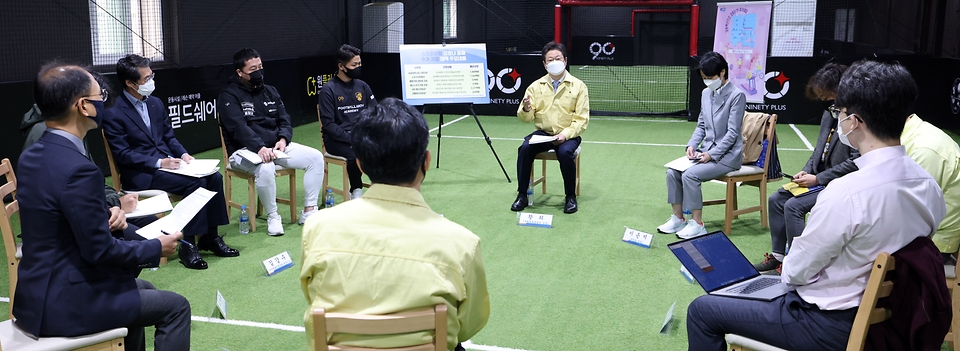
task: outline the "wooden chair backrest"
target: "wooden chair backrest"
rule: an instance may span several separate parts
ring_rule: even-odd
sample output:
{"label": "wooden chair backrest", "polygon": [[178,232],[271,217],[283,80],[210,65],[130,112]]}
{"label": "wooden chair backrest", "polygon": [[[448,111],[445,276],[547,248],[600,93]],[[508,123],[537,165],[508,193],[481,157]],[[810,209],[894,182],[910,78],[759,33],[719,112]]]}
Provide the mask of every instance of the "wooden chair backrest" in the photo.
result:
{"label": "wooden chair backrest", "polygon": [[410,312],[388,315],[365,315],[334,313],[327,314],[324,309],[313,309],[313,317],[315,350],[319,351],[336,350],[350,350],[349,346],[337,348],[326,345],[327,333],[343,333],[363,335],[378,335],[401,334],[425,331],[435,331],[434,342],[426,344],[397,349],[408,351],[420,350],[429,351],[440,351],[447,350],[447,306],[441,303],[430,308]]}
{"label": "wooden chair backrest", "polygon": [[887,273],[895,269],[895,259],[891,254],[884,252],[878,255],[875,261],[853,324],[847,346],[847,351],[858,351],[863,350],[865,344],[867,333],[871,325],[882,322],[890,318],[890,311],[886,308],[877,308],[877,301],[881,298],[887,297],[891,294],[893,287],[893,282],[886,280]]}
{"label": "wooden chair backrest", "polygon": [[116,191],[120,191],[121,187],[120,176],[116,166],[112,152],[106,137],[105,132],[101,130],[104,145],[109,167],[111,174],[111,178],[113,186]]}
{"label": "wooden chair backrest", "polygon": [[0,186],[0,198],[3,198],[10,194],[14,197],[11,203],[3,205],[4,214],[0,217],[0,231],[2,233],[8,264],[15,264],[16,258],[16,235],[13,230],[12,223],[12,218],[19,210],[19,204],[16,198],[17,181],[10,161],[5,157],[0,163],[0,174],[4,175],[6,179],[6,183]]}
{"label": "wooden chair backrest", "polygon": [[223,135],[223,128],[222,126],[218,126],[219,133],[221,144],[222,155],[224,164],[224,168],[225,166],[230,164],[229,161],[227,151],[225,144],[225,141]]}

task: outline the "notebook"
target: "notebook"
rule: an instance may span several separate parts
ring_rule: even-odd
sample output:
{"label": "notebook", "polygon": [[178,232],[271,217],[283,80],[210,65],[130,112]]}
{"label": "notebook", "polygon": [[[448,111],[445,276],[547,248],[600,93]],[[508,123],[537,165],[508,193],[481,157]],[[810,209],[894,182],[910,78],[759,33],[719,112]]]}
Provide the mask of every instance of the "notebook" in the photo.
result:
{"label": "notebook", "polygon": [[785,294],[793,289],[781,281],[780,276],[761,275],[722,231],[717,231],[705,235],[668,244],[668,247],[708,294],[722,296],[769,301]]}

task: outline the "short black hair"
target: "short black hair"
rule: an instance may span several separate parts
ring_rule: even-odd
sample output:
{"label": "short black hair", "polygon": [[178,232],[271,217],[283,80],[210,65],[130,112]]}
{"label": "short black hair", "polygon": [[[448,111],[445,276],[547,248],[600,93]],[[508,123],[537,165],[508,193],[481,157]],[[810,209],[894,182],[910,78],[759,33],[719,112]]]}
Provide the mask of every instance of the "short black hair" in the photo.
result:
{"label": "short black hair", "polygon": [[352,148],[362,169],[373,182],[394,185],[408,184],[414,181],[423,164],[429,140],[429,134],[426,122],[421,113],[401,100],[394,98],[386,98],[375,107],[370,107],[363,111],[359,120],[355,122],[350,133]]}
{"label": "short black hair", "polygon": [[853,64],[844,74],[837,89],[837,96],[835,104],[838,108],[846,108],[847,114],[855,114],[866,123],[870,131],[881,140],[899,140],[908,116],[911,112],[918,95],[918,87],[908,70],[898,63],[884,63],[873,61],[863,60]]}
{"label": "short black hair", "polygon": [[805,91],[805,96],[812,100],[819,100],[818,92],[822,93],[827,92],[836,93],[840,81],[844,73],[849,67],[845,65],[834,63],[828,63],[814,74],[808,81]]}
{"label": "short black hair", "polygon": [[549,51],[559,50],[565,59],[567,56],[567,50],[564,44],[551,41],[545,45],[541,52],[543,61],[546,61],[546,56]]}
{"label": "short black hair", "polygon": [[336,54],[336,58],[339,63],[346,64],[355,57],[361,55],[361,50],[355,47],[348,44],[344,44],[337,50]]}
{"label": "short black hair", "polygon": [[126,81],[131,81],[135,83],[139,82],[142,77],[138,69],[141,68],[150,67],[151,60],[134,54],[130,54],[118,60],[116,67],[116,74],[122,86],[125,86]]}
{"label": "short black hair", "polygon": [[719,75],[724,70],[723,79],[728,79],[729,73],[729,65],[723,56],[719,52],[711,51],[701,55],[697,69],[707,76],[714,76]]}
{"label": "short black hair", "polygon": [[106,91],[108,95],[108,99],[104,103],[104,108],[111,108],[116,101],[116,96],[113,92],[110,85],[105,76],[89,67],[83,67],[87,72],[92,75],[95,81],[97,82],[101,89]]}
{"label": "short black hair", "polygon": [[42,66],[34,83],[34,99],[41,112],[44,121],[53,121],[62,120],[66,118],[70,109],[77,98],[85,95],[91,88],[90,76],[85,68],[59,61],[53,61]]}
{"label": "short black hair", "polygon": [[247,61],[256,58],[260,57],[259,53],[255,50],[251,48],[242,48],[234,54],[233,58],[235,69],[242,70],[245,66]]}

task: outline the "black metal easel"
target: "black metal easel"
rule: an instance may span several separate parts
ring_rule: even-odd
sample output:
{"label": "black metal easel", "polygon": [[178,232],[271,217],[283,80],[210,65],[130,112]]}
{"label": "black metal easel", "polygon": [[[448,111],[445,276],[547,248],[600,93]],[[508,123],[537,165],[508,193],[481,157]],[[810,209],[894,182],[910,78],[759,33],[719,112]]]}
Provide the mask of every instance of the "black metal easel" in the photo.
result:
{"label": "black metal easel", "polygon": [[[470,112],[479,128],[491,151],[495,157],[500,167],[508,182],[509,183],[513,183],[512,182],[496,152],[492,145],[491,139],[489,138],[481,124],[473,108],[473,104],[471,102],[468,106]],[[436,168],[439,168],[441,139],[444,113],[443,115],[443,104],[436,104],[439,116],[439,122],[437,138],[438,138],[436,160],[437,158]]]}

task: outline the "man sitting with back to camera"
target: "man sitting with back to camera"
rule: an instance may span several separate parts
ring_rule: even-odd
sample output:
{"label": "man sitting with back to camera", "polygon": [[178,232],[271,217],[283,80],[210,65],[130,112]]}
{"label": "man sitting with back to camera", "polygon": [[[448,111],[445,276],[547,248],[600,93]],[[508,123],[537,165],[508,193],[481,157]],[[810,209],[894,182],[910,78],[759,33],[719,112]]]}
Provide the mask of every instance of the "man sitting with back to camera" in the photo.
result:
{"label": "man sitting with back to camera", "polygon": [[[387,98],[377,106],[366,109],[353,126],[351,141],[358,163],[374,184],[360,198],[320,212],[308,220],[303,231],[301,286],[309,306],[303,319],[307,330],[312,330],[312,309],[319,308],[338,313],[389,314],[430,307],[442,303],[447,305],[447,335],[436,335],[438,342],[446,344],[448,350],[462,350],[459,343],[468,340],[483,328],[489,317],[490,305],[480,247],[480,239],[469,230],[433,212],[419,192],[432,156],[427,149],[429,134],[425,119],[417,110],[396,98]],[[430,343],[435,336],[428,333],[416,333],[408,335],[368,336],[332,334],[327,337],[329,343],[367,347],[398,347]],[[313,350],[313,333],[307,332],[308,343]]]}

